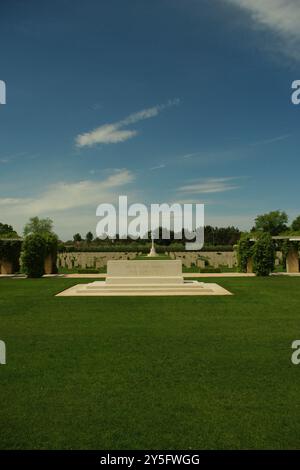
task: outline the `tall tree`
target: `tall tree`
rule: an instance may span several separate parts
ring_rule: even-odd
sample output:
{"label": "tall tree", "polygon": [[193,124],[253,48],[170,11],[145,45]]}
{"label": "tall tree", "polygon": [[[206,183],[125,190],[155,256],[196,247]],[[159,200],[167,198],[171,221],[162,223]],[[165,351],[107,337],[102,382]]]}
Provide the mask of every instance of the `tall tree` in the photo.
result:
{"label": "tall tree", "polygon": [[13,228],[11,225],[0,223],[0,238],[7,238],[18,237],[18,235],[16,231],[15,232]]}
{"label": "tall tree", "polygon": [[89,231],[86,235],[86,242],[89,244],[92,242],[94,237],[93,236],[92,232]]}
{"label": "tall tree", "polygon": [[74,242],[80,242],[82,241],[82,237],[81,237],[80,233],[77,233],[73,235],[73,238]]}
{"label": "tall tree", "polygon": [[270,235],[274,236],[278,235],[286,230],[287,230],[288,217],[286,213],[278,210],[276,211],[272,211],[268,213],[257,216],[255,220],[255,225],[252,229],[252,231],[265,232],[269,233]]}
{"label": "tall tree", "polygon": [[300,216],[299,216],[292,222],[291,229],[294,231],[300,231]]}
{"label": "tall tree", "polygon": [[41,235],[46,234],[53,233],[53,221],[49,218],[40,219],[39,217],[31,217],[29,221],[24,227],[23,233],[25,237],[26,236],[30,234],[39,234]]}

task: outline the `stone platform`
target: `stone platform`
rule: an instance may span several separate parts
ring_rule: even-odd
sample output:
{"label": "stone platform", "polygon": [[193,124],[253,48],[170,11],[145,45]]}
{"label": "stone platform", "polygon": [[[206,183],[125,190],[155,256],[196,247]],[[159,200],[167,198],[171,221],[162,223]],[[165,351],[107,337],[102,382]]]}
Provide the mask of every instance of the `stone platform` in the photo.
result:
{"label": "stone platform", "polygon": [[182,272],[182,262],[179,260],[149,260],[145,261],[109,261],[107,267],[107,275],[105,281],[96,281],[86,284],[78,284],[56,295],[59,296],[166,296],[189,295],[231,295],[231,293],[217,284],[213,283],[205,283],[192,280],[184,280]]}

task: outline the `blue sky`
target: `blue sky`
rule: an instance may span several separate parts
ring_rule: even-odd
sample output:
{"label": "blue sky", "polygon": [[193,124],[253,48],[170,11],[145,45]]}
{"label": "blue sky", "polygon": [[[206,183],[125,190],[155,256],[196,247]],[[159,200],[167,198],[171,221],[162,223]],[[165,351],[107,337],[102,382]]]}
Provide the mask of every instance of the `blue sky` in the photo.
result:
{"label": "blue sky", "polygon": [[276,209],[286,210],[292,219],[299,214],[299,177],[300,107],[291,104],[291,82],[300,78],[300,6],[298,0],[146,0],[29,1],[2,0],[0,10],[0,77],[7,85],[7,105],[0,105],[0,221],[13,224],[21,233],[24,224],[31,216],[50,217],[54,220],[56,233],[68,239],[76,232],[96,231],[96,206],[102,202],[115,202],[119,194],[127,194],[131,202],[205,202],[206,223],[222,226],[236,225],[244,229],[251,227],[257,214]]}

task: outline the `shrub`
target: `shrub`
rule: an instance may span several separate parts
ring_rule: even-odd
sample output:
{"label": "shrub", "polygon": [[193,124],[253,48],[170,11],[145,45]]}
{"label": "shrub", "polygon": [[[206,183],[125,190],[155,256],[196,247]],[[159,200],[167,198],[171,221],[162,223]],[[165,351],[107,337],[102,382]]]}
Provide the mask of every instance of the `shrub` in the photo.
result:
{"label": "shrub", "polygon": [[82,269],[78,269],[78,273],[81,274],[97,274],[99,273],[99,269],[89,268],[80,268]]}
{"label": "shrub", "polygon": [[221,269],[219,268],[210,267],[206,267],[204,268],[200,268],[200,272],[203,273],[221,273]]}
{"label": "shrub", "polygon": [[44,235],[37,234],[31,234],[26,237],[23,244],[23,250],[21,258],[22,262],[22,267],[25,273],[30,277],[34,278],[41,277],[44,273],[44,261],[47,254],[47,242]]}
{"label": "shrub", "polygon": [[249,238],[251,238],[250,234],[246,233],[243,233],[237,245],[237,251],[238,267],[240,272],[247,272],[247,265],[248,259],[252,257],[253,253],[253,245]]}
{"label": "shrub", "polygon": [[0,240],[0,260],[6,261],[12,263],[13,269],[14,273],[15,272],[19,271],[20,267],[19,261],[20,257],[22,242],[21,240],[14,240],[6,239],[4,240]]}
{"label": "shrub", "polygon": [[254,272],[259,276],[267,276],[274,270],[275,262],[275,248],[272,239],[271,235],[268,233],[263,233],[259,235],[259,236],[254,245],[253,250],[253,258]]}

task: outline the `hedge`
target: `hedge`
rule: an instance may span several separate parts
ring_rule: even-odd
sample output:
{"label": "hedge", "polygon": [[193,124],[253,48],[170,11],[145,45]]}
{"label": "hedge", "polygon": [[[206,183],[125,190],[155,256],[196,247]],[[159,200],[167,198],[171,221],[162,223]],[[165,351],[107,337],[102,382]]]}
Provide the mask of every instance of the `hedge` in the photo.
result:
{"label": "hedge", "polygon": [[[124,253],[137,252],[147,254],[149,253],[151,247],[151,243],[145,244],[118,244],[98,246],[86,246],[64,245],[60,244],[59,249],[59,253],[82,252],[126,252]],[[174,252],[181,252],[185,251],[185,245],[183,244],[175,243],[167,246],[159,245],[155,244],[155,249],[157,253]],[[207,252],[230,252],[234,251],[233,246],[229,245],[221,246],[205,245],[200,251]]]}
{"label": "hedge", "polygon": [[238,267],[240,272],[247,272],[247,264],[249,259],[252,258],[253,254],[253,244],[250,240],[251,236],[247,233],[243,233],[237,245],[237,253]]}
{"label": "hedge", "polygon": [[41,277],[44,273],[44,264],[45,258],[47,254],[47,244],[46,240],[44,236],[39,234],[29,234],[25,239],[23,245],[23,250],[21,259],[23,271],[30,277],[34,278]]}
{"label": "hedge", "polygon": [[275,249],[273,241],[271,235],[268,233],[262,233],[257,239],[254,245],[253,250],[253,262],[254,272],[259,276],[267,276],[274,270],[275,264]]}

